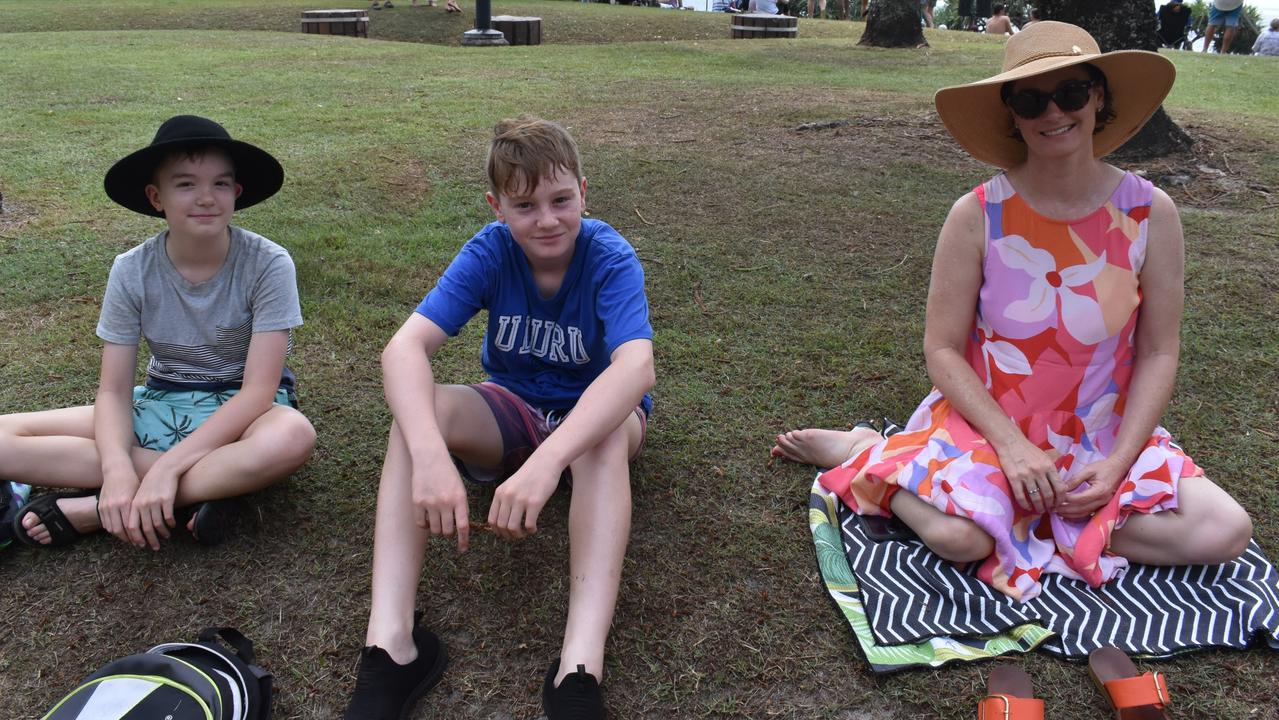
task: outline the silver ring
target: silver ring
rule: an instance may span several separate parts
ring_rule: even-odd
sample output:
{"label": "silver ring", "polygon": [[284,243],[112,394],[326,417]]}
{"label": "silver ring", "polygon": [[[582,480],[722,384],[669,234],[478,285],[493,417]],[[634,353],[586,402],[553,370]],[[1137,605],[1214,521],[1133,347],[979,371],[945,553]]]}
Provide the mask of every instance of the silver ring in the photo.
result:
{"label": "silver ring", "polygon": [[1034,488],[1027,491],[1029,495],[1035,495],[1039,493],[1040,492],[1038,488]]}

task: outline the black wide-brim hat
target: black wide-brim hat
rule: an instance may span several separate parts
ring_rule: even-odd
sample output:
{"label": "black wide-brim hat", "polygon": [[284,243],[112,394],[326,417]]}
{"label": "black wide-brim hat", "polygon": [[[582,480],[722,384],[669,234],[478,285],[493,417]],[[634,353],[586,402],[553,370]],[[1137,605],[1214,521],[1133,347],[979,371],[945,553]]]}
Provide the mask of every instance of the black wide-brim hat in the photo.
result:
{"label": "black wide-brim hat", "polygon": [[209,119],[191,115],[179,115],[166,120],[159,128],[150,145],[128,155],[114,164],[105,176],[104,187],[107,195],[119,205],[139,213],[155,217],[163,217],[163,212],[156,210],[146,196],[145,187],[154,183],[154,171],[170,154],[184,149],[210,146],[222,149],[228,153],[234,166],[235,180],[243,188],[235,204],[235,210],[248,208],[269,198],[282,187],[284,176],[283,168],[272,155],[254,145],[233,139],[221,125]]}

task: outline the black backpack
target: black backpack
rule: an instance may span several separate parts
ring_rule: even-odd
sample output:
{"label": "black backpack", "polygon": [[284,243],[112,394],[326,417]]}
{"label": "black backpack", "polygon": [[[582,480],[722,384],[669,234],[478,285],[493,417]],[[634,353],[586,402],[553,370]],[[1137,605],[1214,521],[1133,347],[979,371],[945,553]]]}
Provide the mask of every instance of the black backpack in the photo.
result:
{"label": "black backpack", "polygon": [[198,643],[170,643],[157,646],[146,652],[115,660],[91,675],[46,714],[42,720],[73,720],[77,718],[92,718],[96,720],[269,720],[271,711],[272,676],[262,668],[253,664],[253,643],[233,628],[209,628],[200,633]]}

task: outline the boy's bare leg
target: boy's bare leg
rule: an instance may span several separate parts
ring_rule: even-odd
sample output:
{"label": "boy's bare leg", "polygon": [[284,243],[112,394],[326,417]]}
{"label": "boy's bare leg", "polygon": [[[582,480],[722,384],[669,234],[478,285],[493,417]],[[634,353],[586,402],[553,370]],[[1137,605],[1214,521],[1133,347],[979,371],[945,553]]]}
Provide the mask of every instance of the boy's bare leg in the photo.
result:
{"label": "boy's bare leg", "polygon": [[1155,565],[1216,564],[1233,560],[1243,553],[1252,535],[1252,522],[1244,509],[1226,492],[1206,477],[1190,477],[1180,479],[1177,496],[1178,509],[1151,514],[1135,513],[1129,516],[1123,527],[1113,533],[1109,550],[1136,563]]}
{"label": "boy's bare leg", "polygon": [[[94,440],[94,406],[85,406],[0,416],[0,477],[37,486],[91,489],[100,488],[102,483],[101,465]],[[134,447],[133,462],[153,460],[160,454]]]}
{"label": "boy's bare leg", "polygon": [[845,431],[812,428],[787,432],[777,436],[776,443],[770,453],[775,457],[784,457],[793,461],[825,468],[836,467],[882,438],[876,431],[866,428],[855,428]]}
{"label": "boy's bare leg", "polygon": [[[208,454],[182,476],[174,505],[180,507],[214,499],[239,496],[257,491],[288,475],[305,463],[315,445],[315,431],[305,416],[289,407],[275,406],[251,424],[240,439]],[[93,438],[93,406],[78,407],[0,417],[0,477],[39,486],[96,489],[102,486],[101,464]],[[57,505],[78,532],[89,532],[100,529],[95,497],[61,499]],[[131,452],[134,467],[141,478],[163,453],[134,446]],[[33,513],[22,520],[30,536],[38,542],[48,542],[49,536]]]}
{"label": "boy's bare leg", "polygon": [[[411,662],[417,654],[411,635],[417,593],[429,530],[418,526],[412,496],[412,468],[407,445],[397,424],[393,422],[379,486],[374,537],[371,607],[365,645],[382,647],[399,665]],[[450,452],[481,467],[497,467],[501,462],[502,446],[500,431],[490,409],[478,392],[468,387],[436,385],[435,390],[437,419]]]}
{"label": "boy's bare leg", "polygon": [[631,513],[629,459],[638,449],[643,436],[641,421],[632,413],[620,427],[571,464],[573,483],[569,517],[570,552],[570,593],[567,620],[556,684],[582,664],[587,672],[602,680],[604,647],[611,625],[619,589],[623,560],[630,533]]}
{"label": "boy's bare leg", "polygon": [[[41,487],[75,488],[89,490],[100,488],[102,484],[101,465],[94,440],[94,407],[92,405],[0,416],[0,477]],[[86,533],[100,529],[96,497],[64,498],[56,504],[77,532]],[[22,519],[29,536],[40,543],[48,543],[52,538],[35,515],[31,514]],[[134,447],[132,453],[133,464],[149,467],[161,453]]]}
{"label": "boy's bare leg", "polygon": [[[210,452],[182,475],[174,506],[182,507],[209,500],[242,496],[263,489],[288,476],[301,467],[310,456],[316,441],[315,429],[304,415],[291,407],[275,405],[247,427],[240,439]],[[151,458],[141,466],[135,460],[135,465],[143,474],[155,461]]]}

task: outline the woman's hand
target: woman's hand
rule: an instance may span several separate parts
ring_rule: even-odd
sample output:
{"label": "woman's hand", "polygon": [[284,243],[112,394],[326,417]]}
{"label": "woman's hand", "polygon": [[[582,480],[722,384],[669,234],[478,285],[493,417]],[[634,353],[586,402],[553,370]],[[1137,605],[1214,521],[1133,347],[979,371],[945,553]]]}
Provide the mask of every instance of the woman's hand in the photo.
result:
{"label": "woman's hand", "polygon": [[[1088,517],[1107,503],[1114,495],[1129,468],[1108,458],[1087,465],[1074,475],[1066,485],[1069,495],[1063,495],[1061,501],[1056,509],[1059,515],[1068,519],[1080,519]],[[1079,491],[1074,490],[1082,486]]]}
{"label": "woman's hand", "polygon": [[1017,503],[1024,509],[1042,513],[1057,506],[1064,497],[1066,489],[1059,476],[1053,460],[1048,454],[1023,437],[1004,448],[997,448],[1001,468]]}

